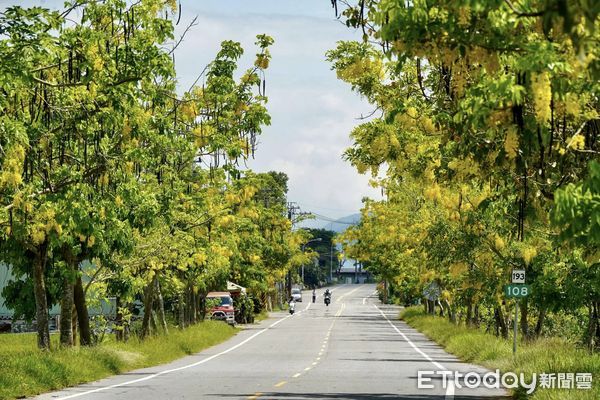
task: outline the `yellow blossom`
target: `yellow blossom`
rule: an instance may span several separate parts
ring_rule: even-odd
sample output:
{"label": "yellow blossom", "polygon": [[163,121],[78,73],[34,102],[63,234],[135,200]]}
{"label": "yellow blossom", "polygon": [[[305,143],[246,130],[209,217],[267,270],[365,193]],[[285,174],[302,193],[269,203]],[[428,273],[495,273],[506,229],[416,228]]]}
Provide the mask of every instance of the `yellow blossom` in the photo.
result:
{"label": "yellow blossom", "polygon": [[543,72],[541,73],[533,73],[531,79],[531,87],[533,94],[533,98],[535,110],[536,118],[540,123],[545,123],[550,119],[551,113],[550,105],[551,105],[552,92],[550,80],[547,72]]}

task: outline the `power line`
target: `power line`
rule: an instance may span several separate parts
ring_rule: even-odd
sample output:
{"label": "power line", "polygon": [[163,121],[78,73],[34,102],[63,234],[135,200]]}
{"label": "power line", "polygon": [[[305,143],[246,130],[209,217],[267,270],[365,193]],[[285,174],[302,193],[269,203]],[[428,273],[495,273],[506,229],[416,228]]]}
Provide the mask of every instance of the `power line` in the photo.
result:
{"label": "power line", "polygon": [[352,226],[352,225],[356,225],[360,222],[359,221],[353,222],[348,222],[342,221],[338,219],[334,219],[330,217],[324,216],[323,215],[312,212],[311,213],[312,215],[316,217],[316,219],[322,220],[334,223]]}
{"label": "power line", "polygon": [[359,210],[353,209],[334,208],[318,206],[316,205],[310,204],[303,202],[297,202],[302,205],[310,208],[314,208],[323,210],[336,211],[350,212],[354,214],[356,214],[360,212]]}

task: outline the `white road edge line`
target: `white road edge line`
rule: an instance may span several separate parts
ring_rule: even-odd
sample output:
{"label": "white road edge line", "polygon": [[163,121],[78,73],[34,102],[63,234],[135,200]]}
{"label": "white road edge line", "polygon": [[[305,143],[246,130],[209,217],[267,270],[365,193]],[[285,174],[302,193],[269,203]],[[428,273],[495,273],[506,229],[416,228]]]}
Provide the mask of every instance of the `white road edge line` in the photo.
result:
{"label": "white road edge line", "polygon": [[[426,359],[431,362],[434,366],[441,370],[447,371],[448,369],[439,363],[434,360],[428,355],[420,349],[401,331],[394,325],[380,308],[376,304],[372,304],[379,312],[393,329],[404,338],[404,340],[420,354]],[[445,398],[446,400],[450,400],[454,399],[454,385],[452,380],[447,380],[448,384],[446,391]]]}
{"label": "white road edge line", "polygon": [[363,298],[363,303],[361,304],[365,305],[367,300],[367,299],[376,294],[377,294],[377,291],[374,291],[374,292]]}
{"label": "white road edge line", "polygon": [[267,327],[255,333],[251,336],[239,343],[221,352],[194,363],[171,369],[162,371],[145,377],[112,385],[98,388],[95,389],[58,398],[57,400],[65,400],[83,396],[90,394],[136,383],[152,379],[159,376],[178,371],[194,367],[205,363],[230,352],[238,348],[287,319],[291,317],[291,315],[289,315],[277,321]]}

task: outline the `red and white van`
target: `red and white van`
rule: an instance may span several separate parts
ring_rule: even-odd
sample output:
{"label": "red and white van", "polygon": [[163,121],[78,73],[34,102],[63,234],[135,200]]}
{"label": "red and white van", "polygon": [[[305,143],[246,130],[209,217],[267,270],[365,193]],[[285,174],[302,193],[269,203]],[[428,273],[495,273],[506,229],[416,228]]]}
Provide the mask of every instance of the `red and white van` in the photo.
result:
{"label": "red and white van", "polygon": [[216,304],[209,309],[208,312],[212,319],[218,320],[222,320],[226,322],[231,325],[235,325],[235,310],[232,297],[229,292],[209,292],[206,297],[207,300],[212,300]]}

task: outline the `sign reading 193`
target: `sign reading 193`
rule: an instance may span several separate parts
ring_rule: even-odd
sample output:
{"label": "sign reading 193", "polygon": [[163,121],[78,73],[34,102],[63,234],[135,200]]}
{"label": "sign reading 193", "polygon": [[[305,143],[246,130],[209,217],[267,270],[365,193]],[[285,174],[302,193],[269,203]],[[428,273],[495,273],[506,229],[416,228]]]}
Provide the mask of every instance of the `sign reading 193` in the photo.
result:
{"label": "sign reading 193", "polygon": [[511,282],[514,283],[518,283],[522,284],[525,283],[525,270],[517,269],[513,269],[512,272],[512,277]]}

